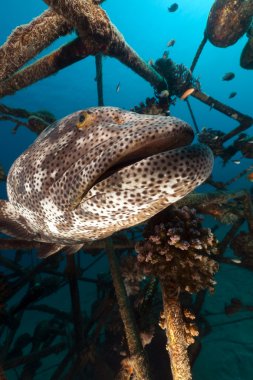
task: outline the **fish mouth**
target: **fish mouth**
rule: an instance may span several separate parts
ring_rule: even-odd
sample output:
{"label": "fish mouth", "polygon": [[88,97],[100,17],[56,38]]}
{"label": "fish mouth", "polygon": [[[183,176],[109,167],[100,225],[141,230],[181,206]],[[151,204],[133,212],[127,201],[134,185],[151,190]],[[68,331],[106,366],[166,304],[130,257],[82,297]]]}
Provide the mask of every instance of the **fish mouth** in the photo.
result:
{"label": "fish mouth", "polygon": [[190,145],[194,137],[193,131],[188,128],[183,131],[182,135],[178,134],[178,136],[173,136],[158,138],[143,144],[132,151],[124,155],[117,160],[100,176],[96,180],[91,187],[95,186],[100,182],[106,179],[122,169],[132,165],[142,160],[160,153],[163,153],[174,149],[179,148]]}

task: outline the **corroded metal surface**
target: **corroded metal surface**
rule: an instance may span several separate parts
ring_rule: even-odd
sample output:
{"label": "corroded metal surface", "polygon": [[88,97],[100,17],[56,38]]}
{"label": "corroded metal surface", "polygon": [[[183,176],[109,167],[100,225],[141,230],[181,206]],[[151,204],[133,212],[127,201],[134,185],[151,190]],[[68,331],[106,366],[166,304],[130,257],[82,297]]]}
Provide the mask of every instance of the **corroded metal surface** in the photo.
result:
{"label": "corroded metal surface", "polygon": [[209,40],[213,45],[220,47],[226,47],[232,45],[238,41],[248,29],[253,15],[253,0],[216,0],[210,11],[207,23],[206,33]]}

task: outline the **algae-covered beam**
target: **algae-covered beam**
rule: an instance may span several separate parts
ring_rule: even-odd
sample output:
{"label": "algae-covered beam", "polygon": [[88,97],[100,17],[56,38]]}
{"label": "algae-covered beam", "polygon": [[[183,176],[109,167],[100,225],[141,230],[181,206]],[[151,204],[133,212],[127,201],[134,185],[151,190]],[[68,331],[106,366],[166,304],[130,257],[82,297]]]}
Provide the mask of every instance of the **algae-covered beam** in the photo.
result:
{"label": "algae-covered beam", "polygon": [[[79,38],[77,38],[69,43],[64,45],[53,52],[35,62],[35,63],[19,71],[6,80],[0,83],[0,98],[1,98],[7,95],[11,95],[18,91],[35,83],[38,81],[56,73],[62,69],[67,67],[85,58],[90,55],[95,55],[101,52],[105,53],[103,50],[98,48],[96,44],[92,44],[92,39],[88,44]],[[155,86],[157,83],[164,86],[163,78],[150,67],[142,60],[139,62],[136,56],[131,55],[127,64],[131,68],[131,64],[133,64],[138,74],[143,72],[141,76]]]}
{"label": "algae-covered beam", "polygon": [[[105,12],[97,5],[90,0],[54,1],[48,0],[47,3],[52,6],[60,15],[64,17],[68,16],[66,22],[71,22],[74,27],[78,30],[80,37],[56,50],[56,51],[50,54],[27,67],[17,72],[6,80],[0,83],[0,97],[13,94],[17,91],[53,74],[66,67],[90,55],[94,55],[100,52],[107,55],[115,57],[157,88],[164,89],[166,85],[163,78],[149,65],[143,60],[138,55],[126,42],[124,38],[110,21]],[[34,30],[36,30],[36,25],[34,25]]]}
{"label": "algae-covered beam", "polygon": [[231,228],[229,230],[224,236],[222,241],[220,241],[219,246],[219,252],[221,255],[224,254],[227,248],[231,241],[234,237],[239,229],[242,225],[244,223],[245,219],[246,218],[243,217],[239,218],[233,223]]}
{"label": "algae-covered beam", "polygon": [[27,364],[31,364],[43,358],[53,354],[58,354],[62,351],[66,349],[66,343],[62,342],[53,345],[42,350],[37,352],[31,353],[27,355],[23,355],[12,359],[6,360],[2,365],[4,369],[9,369],[14,368],[21,365]]}
{"label": "algae-covered beam", "polygon": [[47,10],[38,17],[32,20],[29,24],[18,26],[12,33],[4,44],[0,48],[0,80],[4,80],[11,75],[21,67],[28,61],[49,45],[60,36],[64,36],[72,30],[72,26],[62,17],[50,9]]}
{"label": "algae-covered beam", "polygon": [[[28,123],[23,122],[17,119],[10,116],[6,116],[6,115],[4,116],[0,116],[0,121],[8,121],[12,122],[16,125],[14,129],[17,129],[20,125],[21,127],[21,125],[26,127],[29,128],[29,127]],[[1,166],[0,168],[0,179],[1,177]]]}
{"label": "algae-covered beam", "polygon": [[220,142],[224,143],[233,137],[243,132],[252,126],[252,121],[248,120],[245,121],[240,124],[235,128],[229,132],[224,135],[225,136],[220,137]]}
{"label": "algae-covered beam", "polygon": [[96,78],[95,78],[97,85],[98,102],[98,106],[104,106],[103,93],[103,57],[101,53],[99,53],[95,56],[96,70]]}
{"label": "algae-covered beam", "polygon": [[251,165],[239,173],[237,174],[229,180],[228,181],[224,183],[224,187],[226,187],[230,186],[230,185],[238,180],[244,176],[248,173],[253,171],[253,165]]}
{"label": "algae-covered beam", "polygon": [[130,354],[130,358],[134,369],[136,380],[147,380],[151,379],[149,367],[145,352],[143,349],[138,330],[133,313],[129,300],[127,296],[123,280],[120,272],[118,260],[115,254],[113,244],[110,238],[106,240],[106,246],[107,252],[110,268],[111,273],[121,316],[124,326],[129,350]]}
{"label": "algae-covered beam", "polygon": [[215,204],[217,203],[221,204],[229,202],[232,199],[243,198],[245,194],[244,190],[240,191],[232,192],[223,192],[219,191],[204,193],[193,193],[186,196],[182,199],[175,203],[177,207],[182,207],[187,206],[193,208],[197,208],[197,210],[200,206],[202,209],[211,205],[211,204]]}
{"label": "algae-covered beam", "polygon": [[90,45],[88,46],[82,42],[81,38],[76,38],[71,42],[64,45],[50,54],[40,59],[33,64],[19,71],[11,77],[4,81],[0,82],[0,97],[13,94],[17,91],[53,74],[66,67],[90,55],[98,53],[94,45]]}
{"label": "algae-covered beam", "polygon": [[252,235],[253,233],[253,206],[250,192],[246,190],[245,189],[244,204],[244,213],[248,226],[249,231]]}
{"label": "algae-covered beam", "polygon": [[55,12],[65,18],[79,33],[80,37],[84,40],[88,38],[90,40],[92,36],[94,43],[102,44],[102,43],[107,46],[110,44],[113,34],[113,26],[110,20],[105,11],[91,0],[44,0],[44,2],[50,6]]}
{"label": "algae-covered beam", "polygon": [[[0,238],[0,250],[10,250],[21,249],[25,250],[32,249],[38,249],[42,247],[43,247],[43,243],[32,241],[21,240],[13,238]],[[90,251],[102,250],[104,247],[104,242],[105,241],[101,240],[100,241],[96,241],[88,244],[82,249]],[[135,244],[134,242],[118,242],[114,243],[114,248],[118,250],[133,249]]]}
{"label": "algae-covered beam", "polygon": [[82,316],[80,302],[80,296],[78,283],[76,266],[75,261],[75,257],[72,255],[68,255],[66,258],[67,262],[67,266],[66,271],[68,278],[71,297],[72,309],[72,315],[74,323],[75,333],[75,340],[76,350],[79,355],[82,349],[83,337]]}
{"label": "algae-covered beam", "polygon": [[252,125],[253,123],[253,118],[247,115],[245,115],[235,109],[231,107],[226,105],[212,97],[200,91],[196,90],[190,95],[197,99],[214,109],[215,109],[220,112],[241,123],[244,124],[246,123]]}
{"label": "algae-covered beam", "polygon": [[25,249],[23,250],[30,249],[39,248],[41,247],[41,243],[32,241],[20,240],[13,238],[0,238],[0,250],[8,250]]}
{"label": "algae-covered beam", "polygon": [[38,312],[47,313],[57,317],[58,320],[62,320],[66,322],[64,323],[70,323],[72,324],[74,322],[72,316],[68,313],[64,311],[59,310],[57,307],[54,307],[43,304],[32,304],[27,306],[27,310],[37,311]]}
{"label": "algae-covered beam", "polygon": [[[96,4],[90,0],[44,0],[63,18],[67,16],[66,22],[70,23],[78,30],[80,37],[24,69],[18,72],[8,79],[0,84],[0,97],[12,94],[21,89],[39,80],[47,77],[81,59],[93,54],[94,55],[100,52],[106,55],[115,57],[142,77],[158,90],[164,89],[166,85],[164,78],[149,65],[139,57],[137,53],[127,44],[124,38],[110,21],[105,12]],[[252,124],[253,119],[201,92],[196,90],[192,95],[194,97],[213,108],[238,121],[243,124]]]}
{"label": "algae-covered beam", "polygon": [[166,332],[167,338],[167,344],[166,348],[169,352],[171,368],[173,377],[173,380],[192,380],[191,372],[190,363],[187,350],[188,348],[184,326],[185,325],[184,321],[180,302],[177,296],[170,296],[170,290],[166,283],[160,282],[162,293],[163,303],[164,309],[163,313]]}
{"label": "algae-covered beam", "polygon": [[193,60],[190,68],[191,72],[193,72],[198,61],[203,50],[205,45],[206,45],[207,40],[207,36],[205,32],[204,31],[204,36],[198,48]]}
{"label": "algae-covered beam", "polygon": [[33,114],[31,112],[24,110],[26,109],[12,108],[7,106],[3,104],[0,104],[0,113],[1,113],[14,116],[17,117],[24,118],[28,118]]}
{"label": "algae-covered beam", "polygon": [[142,77],[148,81],[155,87],[161,90],[166,88],[166,84],[161,76],[149,65],[143,60],[139,56],[126,42],[123,36],[111,22],[105,11],[90,0],[43,0],[63,17],[67,17],[67,19],[77,30],[82,40],[86,42],[90,40],[92,44],[97,44],[101,51],[108,55],[116,58],[126,65]]}

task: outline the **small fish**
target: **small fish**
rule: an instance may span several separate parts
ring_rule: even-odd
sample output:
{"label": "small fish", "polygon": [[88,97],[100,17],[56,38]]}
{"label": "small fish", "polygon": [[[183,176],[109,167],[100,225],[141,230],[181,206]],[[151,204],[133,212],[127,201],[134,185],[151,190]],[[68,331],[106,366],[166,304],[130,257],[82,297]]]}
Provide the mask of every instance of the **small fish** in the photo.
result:
{"label": "small fish", "polygon": [[231,92],[229,96],[228,97],[229,99],[234,98],[237,94],[237,92]]}
{"label": "small fish", "polygon": [[234,79],[235,75],[233,72],[229,72],[225,74],[222,78],[223,81],[229,81],[233,79]]}
{"label": "small fish", "polygon": [[213,140],[216,140],[220,137],[216,135],[216,136],[213,137]]}
{"label": "small fish", "polygon": [[164,51],[162,58],[164,59],[168,59],[169,53],[168,51]]}
{"label": "small fish", "polygon": [[237,142],[246,142],[246,140],[244,136],[242,139],[241,137],[238,141],[237,139]]}
{"label": "small fish", "polygon": [[177,3],[173,3],[169,8],[168,6],[168,11],[171,12],[175,12],[178,8],[178,4]]}
{"label": "small fish", "polygon": [[237,165],[238,165],[242,162],[239,160],[232,160],[233,163]]}
{"label": "small fish", "polygon": [[239,259],[231,259],[232,262],[236,264],[241,264],[242,261]]}
{"label": "small fish", "polygon": [[195,88],[190,88],[188,89],[184,92],[180,98],[182,100],[184,100],[190,96],[195,90]]}
{"label": "small fish", "polygon": [[173,47],[176,42],[176,41],[177,40],[173,39],[169,41],[168,40],[167,47]]}
{"label": "small fish", "polygon": [[214,105],[214,103],[211,103],[209,110],[210,111],[213,109]]}
{"label": "small fish", "polygon": [[168,98],[169,96],[169,91],[168,90],[164,90],[160,92],[158,96],[160,97],[158,98]]}
{"label": "small fish", "polygon": [[154,62],[153,59],[150,59],[148,62],[148,63],[150,66],[154,66]]}
{"label": "small fish", "polygon": [[247,177],[250,182],[253,182],[253,172],[250,173],[250,175],[249,173]]}
{"label": "small fish", "polygon": [[120,82],[119,82],[116,87],[116,92],[119,93],[120,89]]}

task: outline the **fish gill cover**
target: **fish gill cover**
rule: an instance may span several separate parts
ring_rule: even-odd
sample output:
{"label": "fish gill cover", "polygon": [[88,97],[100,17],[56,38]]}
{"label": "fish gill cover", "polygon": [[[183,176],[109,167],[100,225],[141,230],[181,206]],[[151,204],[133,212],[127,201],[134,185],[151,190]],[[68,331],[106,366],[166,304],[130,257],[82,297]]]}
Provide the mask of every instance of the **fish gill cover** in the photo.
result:
{"label": "fish gill cover", "polygon": [[252,328],[253,210],[252,206],[253,190],[252,83],[253,51],[252,28],[253,0],[189,2],[143,1],[47,0],[22,4],[16,0],[1,4],[0,65],[0,145],[0,232],[0,379],[175,379],[252,379]]}

